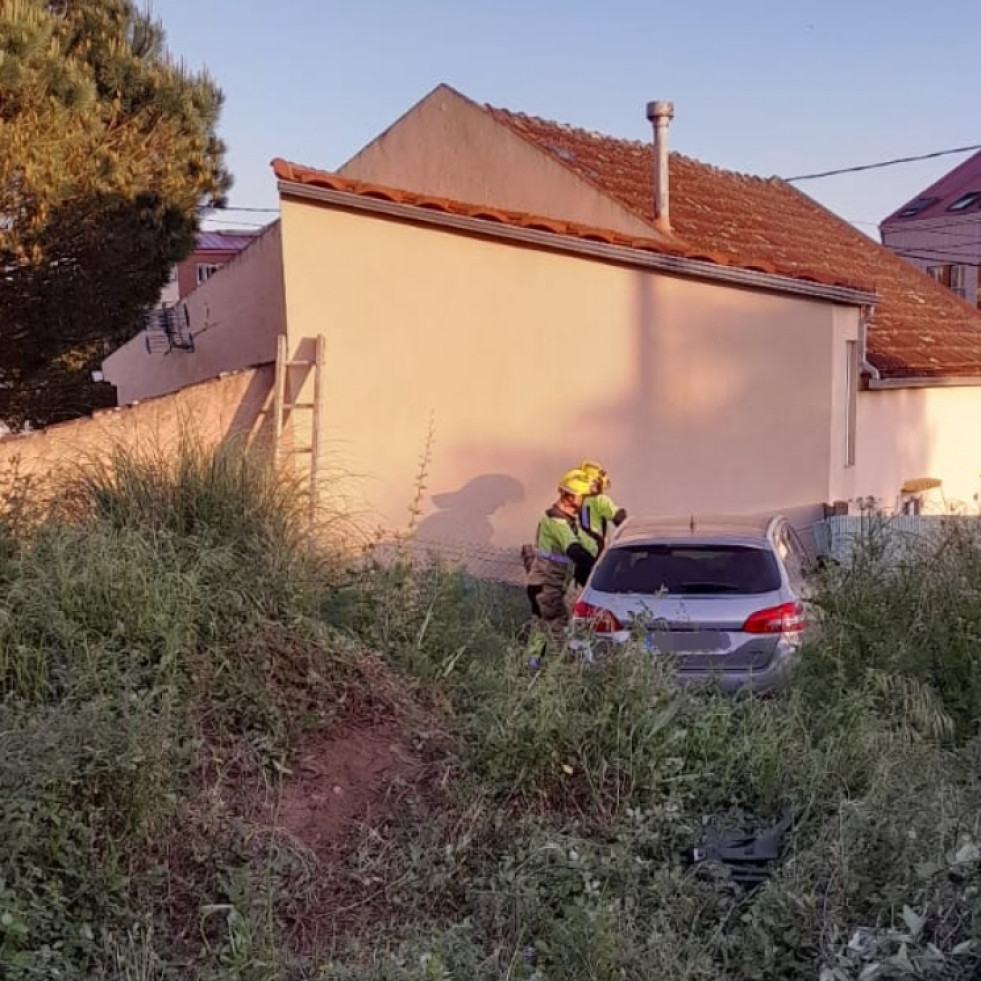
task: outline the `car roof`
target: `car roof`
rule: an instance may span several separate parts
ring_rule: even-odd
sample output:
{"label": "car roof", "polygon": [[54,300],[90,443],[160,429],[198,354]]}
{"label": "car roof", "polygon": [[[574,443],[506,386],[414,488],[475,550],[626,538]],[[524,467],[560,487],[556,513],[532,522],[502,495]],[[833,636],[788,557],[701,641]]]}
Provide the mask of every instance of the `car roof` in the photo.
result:
{"label": "car roof", "polygon": [[737,542],[741,544],[764,545],[768,542],[768,530],[772,522],[780,516],[774,515],[689,515],[684,516],[630,517],[621,527],[611,544],[617,546],[668,541],[681,541],[705,543]]}

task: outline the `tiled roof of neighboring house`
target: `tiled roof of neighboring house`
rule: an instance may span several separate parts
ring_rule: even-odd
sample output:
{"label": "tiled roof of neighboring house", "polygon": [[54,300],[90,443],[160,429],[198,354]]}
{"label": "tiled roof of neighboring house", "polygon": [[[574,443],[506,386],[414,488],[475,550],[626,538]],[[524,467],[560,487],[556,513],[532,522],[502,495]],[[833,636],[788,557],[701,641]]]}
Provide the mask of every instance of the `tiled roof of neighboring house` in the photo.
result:
{"label": "tiled roof of neighboring house", "polygon": [[243,250],[255,239],[260,230],[236,232],[226,231],[203,231],[198,234],[196,246],[196,251],[234,252]]}
{"label": "tiled roof of neighboring house", "polygon": [[900,208],[881,223],[880,227],[899,227],[913,220],[941,217],[952,220],[961,215],[972,214],[981,218],[981,150],[942,177]]}
{"label": "tiled roof of neighboring house", "polygon": [[[790,274],[810,274],[815,270],[829,281],[845,281],[880,294],[868,338],[868,358],[884,377],[964,377],[981,375],[981,315],[946,289],[779,178],[764,179],[719,169],[677,154],[670,154],[670,221],[673,233],[686,247],[742,263],[751,258]],[[484,107],[496,119],[644,219],[653,222],[653,145],[621,140],[493,107]]]}
{"label": "tiled roof of neighboring house", "polygon": [[668,241],[653,236],[649,239],[576,223],[407,191],[350,178],[296,164],[277,158],[272,163],[276,177],[284,181],[355,194],[452,214],[656,253],[789,277],[827,285],[858,289],[863,288],[854,279],[832,278],[817,268],[811,269],[782,267],[771,262],[695,247],[676,237]]}

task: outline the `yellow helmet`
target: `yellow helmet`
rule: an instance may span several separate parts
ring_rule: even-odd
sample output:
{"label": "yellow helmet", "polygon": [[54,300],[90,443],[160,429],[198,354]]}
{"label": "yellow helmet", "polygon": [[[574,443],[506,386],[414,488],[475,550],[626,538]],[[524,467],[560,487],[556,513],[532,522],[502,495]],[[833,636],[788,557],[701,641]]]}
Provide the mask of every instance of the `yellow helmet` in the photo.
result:
{"label": "yellow helmet", "polygon": [[592,482],[589,476],[582,469],[575,469],[566,473],[560,480],[558,486],[558,490],[560,494],[567,494],[577,497],[581,497],[589,495],[592,489]]}
{"label": "yellow helmet", "polygon": [[604,493],[611,485],[611,480],[605,468],[599,463],[591,461],[583,461],[580,465],[580,470],[584,472],[596,487],[598,493]]}

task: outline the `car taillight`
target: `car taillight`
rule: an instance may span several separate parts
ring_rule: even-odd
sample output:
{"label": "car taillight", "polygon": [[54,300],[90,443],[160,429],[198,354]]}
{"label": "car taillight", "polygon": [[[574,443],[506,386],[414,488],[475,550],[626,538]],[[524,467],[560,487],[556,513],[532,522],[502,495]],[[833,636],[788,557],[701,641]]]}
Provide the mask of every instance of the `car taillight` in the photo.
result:
{"label": "car taillight", "polygon": [[623,629],[621,623],[612,612],[604,608],[598,607],[581,600],[575,603],[573,610],[573,617],[577,620],[585,622],[591,630],[599,634],[607,634],[617,632]]}
{"label": "car taillight", "polygon": [[786,603],[781,605],[755,612],[746,620],[742,628],[743,632],[753,634],[776,634],[798,632],[804,629],[806,624],[805,613],[803,605],[799,603]]}

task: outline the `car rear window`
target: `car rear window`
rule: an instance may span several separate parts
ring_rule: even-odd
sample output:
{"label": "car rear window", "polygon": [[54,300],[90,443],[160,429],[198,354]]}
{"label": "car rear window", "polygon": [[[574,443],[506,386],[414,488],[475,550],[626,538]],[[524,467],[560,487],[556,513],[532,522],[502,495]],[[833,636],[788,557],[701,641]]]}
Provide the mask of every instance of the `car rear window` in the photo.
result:
{"label": "car rear window", "polygon": [[781,583],[778,566],[772,552],[761,548],[733,545],[648,544],[615,547],[607,550],[597,566],[592,585],[597,590],[614,593],[655,593],[660,592],[698,594],[761,593],[777,590]]}

